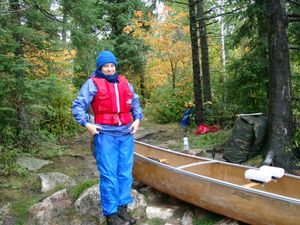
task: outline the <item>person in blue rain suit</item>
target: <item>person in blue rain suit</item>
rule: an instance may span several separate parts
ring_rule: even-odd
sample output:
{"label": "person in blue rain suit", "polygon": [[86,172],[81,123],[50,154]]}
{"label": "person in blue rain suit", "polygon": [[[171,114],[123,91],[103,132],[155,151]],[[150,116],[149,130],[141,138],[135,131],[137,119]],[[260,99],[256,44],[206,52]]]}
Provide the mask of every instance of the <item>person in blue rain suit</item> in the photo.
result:
{"label": "person in blue rain suit", "polygon": [[[96,65],[96,69],[90,78],[83,84],[77,97],[73,102],[72,111],[74,117],[79,124],[87,129],[90,134],[94,136],[94,155],[100,175],[100,187],[102,210],[108,225],[136,224],[136,220],[128,214],[127,206],[133,201],[131,194],[132,178],[133,156],[134,147],[133,134],[137,132],[140,121],[143,117],[139,99],[132,86],[123,75],[116,73],[117,60],[113,53],[109,51],[102,51],[97,55]],[[87,111],[91,104],[93,110],[95,119],[94,123],[89,122]]]}

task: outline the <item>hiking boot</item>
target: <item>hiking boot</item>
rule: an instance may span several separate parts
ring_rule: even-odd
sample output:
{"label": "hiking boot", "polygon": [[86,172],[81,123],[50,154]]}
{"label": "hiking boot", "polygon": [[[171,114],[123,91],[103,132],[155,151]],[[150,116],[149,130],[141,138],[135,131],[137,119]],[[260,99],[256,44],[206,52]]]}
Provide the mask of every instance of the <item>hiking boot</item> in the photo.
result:
{"label": "hiking boot", "polygon": [[109,216],[106,216],[107,225],[130,225],[130,223],[126,221],[125,221],[118,217],[117,213],[115,213]]}
{"label": "hiking boot", "polygon": [[129,222],[131,225],[136,223],[136,219],[130,216],[130,215],[127,210],[127,206],[122,206],[118,208],[118,211],[117,215],[122,219]]}

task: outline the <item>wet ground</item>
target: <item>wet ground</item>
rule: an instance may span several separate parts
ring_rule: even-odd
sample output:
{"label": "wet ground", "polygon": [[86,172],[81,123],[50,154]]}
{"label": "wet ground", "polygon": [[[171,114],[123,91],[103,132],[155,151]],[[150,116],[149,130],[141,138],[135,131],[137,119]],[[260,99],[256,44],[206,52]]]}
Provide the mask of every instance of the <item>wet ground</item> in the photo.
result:
{"label": "wet ground", "polygon": [[[94,158],[91,151],[91,136],[86,132],[84,132],[72,140],[68,140],[68,147],[67,147],[64,155],[51,160],[54,162],[46,166],[35,172],[31,172],[24,176],[0,178],[0,209],[7,203],[11,203],[14,213],[25,216],[30,206],[46,197],[45,194],[40,193],[41,184],[37,174],[45,172],[60,172],[73,178],[78,183],[82,182],[88,179],[94,179],[99,176]],[[182,150],[182,139],[185,135],[183,130],[176,124],[160,125],[152,124],[146,121],[142,122],[139,130],[134,139],[144,142],[162,147],[180,150]],[[7,221],[4,225],[10,225],[15,224],[16,219],[12,213]]]}

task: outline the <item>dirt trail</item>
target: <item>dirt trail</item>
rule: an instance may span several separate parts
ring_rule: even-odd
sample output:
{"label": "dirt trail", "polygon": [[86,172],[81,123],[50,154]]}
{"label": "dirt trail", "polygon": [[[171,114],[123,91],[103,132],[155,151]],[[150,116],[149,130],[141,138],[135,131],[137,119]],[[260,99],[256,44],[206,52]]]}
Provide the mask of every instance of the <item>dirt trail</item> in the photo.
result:
{"label": "dirt trail", "polygon": [[[41,200],[47,196],[44,194],[40,193],[40,180],[37,175],[38,173],[49,172],[60,172],[73,178],[78,183],[86,181],[88,179],[97,179],[99,176],[95,160],[91,151],[91,136],[86,132],[84,132],[77,137],[71,140],[65,153],[63,156],[53,159],[53,163],[46,166],[26,177],[12,177],[4,179],[0,177],[0,209],[4,203],[9,202],[13,204],[19,201],[18,205],[28,204],[30,208],[30,203],[33,199],[37,199]],[[142,122],[139,130],[135,137],[136,140],[140,140],[147,143],[163,147],[175,149],[182,149],[182,142],[183,132],[177,124],[159,125],[150,123],[146,122]],[[15,219],[11,219],[12,223],[5,223],[8,224],[14,224]]]}

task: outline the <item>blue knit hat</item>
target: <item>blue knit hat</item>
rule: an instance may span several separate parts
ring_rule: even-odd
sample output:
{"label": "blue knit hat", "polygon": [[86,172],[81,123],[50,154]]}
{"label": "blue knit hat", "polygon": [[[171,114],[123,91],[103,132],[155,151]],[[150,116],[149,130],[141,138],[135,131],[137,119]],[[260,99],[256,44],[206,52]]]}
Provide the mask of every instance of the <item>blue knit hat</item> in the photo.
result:
{"label": "blue knit hat", "polygon": [[98,69],[102,67],[103,66],[108,63],[113,63],[116,67],[117,65],[117,60],[113,53],[110,51],[102,51],[98,54],[96,62],[96,68]]}

